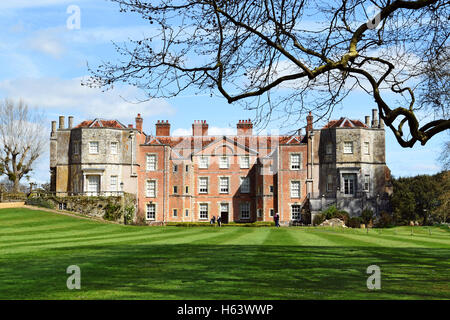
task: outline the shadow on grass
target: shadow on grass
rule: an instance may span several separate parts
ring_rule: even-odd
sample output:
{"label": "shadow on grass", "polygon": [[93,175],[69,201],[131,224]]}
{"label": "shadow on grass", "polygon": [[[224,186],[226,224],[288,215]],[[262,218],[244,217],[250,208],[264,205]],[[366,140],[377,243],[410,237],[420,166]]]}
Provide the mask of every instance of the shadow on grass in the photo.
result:
{"label": "shadow on grass", "polygon": [[[11,255],[0,259],[0,299],[418,299],[450,299],[449,283],[450,249],[439,248],[330,247],[262,246],[230,245],[190,245],[186,244],[168,245],[126,245],[78,247],[69,249],[56,249],[30,254]],[[66,285],[68,265],[78,265],[81,269],[81,290],[67,290]],[[381,268],[381,290],[372,291],[367,289],[367,267],[374,264]]]}

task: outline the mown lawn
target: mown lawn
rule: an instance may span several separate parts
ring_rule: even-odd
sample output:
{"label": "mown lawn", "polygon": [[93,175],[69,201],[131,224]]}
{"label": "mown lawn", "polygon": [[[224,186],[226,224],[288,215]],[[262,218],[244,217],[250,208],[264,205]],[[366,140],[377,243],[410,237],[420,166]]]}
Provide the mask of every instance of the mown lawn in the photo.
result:
{"label": "mown lawn", "polygon": [[[231,227],[216,228],[200,227],[142,227],[108,224],[45,212],[25,209],[2,209],[0,213],[0,299],[450,299],[450,232],[448,228],[404,227],[378,230],[332,229],[302,227],[288,228],[265,227],[261,228]],[[367,266],[376,264],[381,268],[381,290],[367,290]],[[78,265],[81,269],[81,290],[68,290],[66,268],[70,265]]]}

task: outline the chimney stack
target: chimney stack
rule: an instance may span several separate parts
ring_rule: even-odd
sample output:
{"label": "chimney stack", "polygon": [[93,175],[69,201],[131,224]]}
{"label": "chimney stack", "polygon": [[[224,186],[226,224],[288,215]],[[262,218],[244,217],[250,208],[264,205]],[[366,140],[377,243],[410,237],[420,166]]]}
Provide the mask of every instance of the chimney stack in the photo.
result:
{"label": "chimney stack", "polygon": [[250,136],[252,135],[252,131],[253,125],[250,119],[246,120],[239,120],[239,122],[237,124],[237,135],[240,136]]}
{"label": "chimney stack", "polygon": [[138,131],[142,133],[143,121],[143,119],[139,113],[138,112],[136,119],[135,117],[136,128]]}
{"label": "chimney stack", "polygon": [[371,124],[370,123],[370,116],[365,116],[365,125],[370,128]]}
{"label": "chimney stack", "polygon": [[384,128],[384,121],[380,116],[379,123],[379,128],[385,129]]}
{"label": "chimney stack", "polygon": [[128,124],[128,128],[131,129],[133,129],[133,124]]}
{"label": "chimney stack", "polygon": [[156,136],[170,136],[170,124],[167,119],[166,121],[163,120],[158,120],[156,124],[155,123],[156,131]]}
{"label": "chimney stack", "polygon": [[73,125],[73,121],[74,117],[73,116],[69,116],[68,119],[68,128],[71,129],[72,129]]}
{"label": "chimney stack", "polygon": [[51,124],[51,131],[52,133],[56,132],[56,121],[52,121]]}
{"label": "chimney stack", "polygon": [[372,128],[374,128],[378,127],[378,116],[377,118],[378,109],[372,109]]}
{"label": "chimney stack", "polygon": [[309,114],[306,118],[307,120],[306,132],[307,134],[311,131],[313,130],[313,117],[310,111]]}
{"label": "chimney stack", "polygon": [[193,136],[207,136],[208,134],[208,125],[206,122],[206,120],[194,120],[194,122],[192,125],[193,132]]}
{"label": "chimney stack", "polygon": [[64,129],[65,127],[64,123],[65,119],[65,117],[63,116],[59,116],[59,129]]}

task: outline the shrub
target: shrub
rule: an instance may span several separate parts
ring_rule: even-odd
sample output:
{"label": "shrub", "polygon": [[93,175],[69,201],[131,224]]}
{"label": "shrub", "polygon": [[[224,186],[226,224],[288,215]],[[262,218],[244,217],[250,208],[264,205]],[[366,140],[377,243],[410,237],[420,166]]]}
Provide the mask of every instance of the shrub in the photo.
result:
{"label": "shrub", "polygon": [[335,217],[335,215],[338,211],[338,208],[337,210],[336,206],[333,205],[329,207],[324,211],[322,213],[325,217],[325,219],[330,219]]}
{"label": "shrub", "polygon": [[119,205],[108,203],[105,207],[105,213],[103,217],[106,220],[111,221],[115,221],[119,219],[122,213],[121,206]]}
{"label": "shrub", "polygon": [[388,213],[384,211],[382,212],[381,212],[380,216],[377,220],[375,224],[375,227],[382,228],[389,227],[393,226],[393,221],[392,216]]}
{"label": "shrub", "polygon": [[41,207],[50,209],[54,209],[54,206],[52,202],[39,197],[37,198],[30,198],[26,200],[25,204],[33,206]]}
{"label": "shrub", "polygon": [[319,225],[323,222],[325,221],[326,217],[324,214],[316,214],[313,219],[313,225],[315,226]]}
{"label": "shrub", "polygon": [[353,218],[349,218],[348,225],[348,227],[355,228],[360,228],[361,222],[362,222],[361,218],[357,217],[351,217]]}
{"label": "shrub", "polygon": [[364,224],[368,225],[373,218],[374,214],[372,210],[368,209],[364,209],[361,214],[361,220]]}
{"label": "shrub", "polygon": [[134,206],[129,206],[125,208],[125,223],[127,224],[131,224],[133,221],[133,217],[135,209]]}

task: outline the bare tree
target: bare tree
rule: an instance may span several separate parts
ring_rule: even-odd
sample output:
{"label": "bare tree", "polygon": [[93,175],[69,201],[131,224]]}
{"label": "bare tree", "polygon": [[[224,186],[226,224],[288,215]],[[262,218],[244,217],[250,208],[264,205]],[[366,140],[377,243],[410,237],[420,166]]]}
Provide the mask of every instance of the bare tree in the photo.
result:
{"label": "bare tree", "polygon": [[450,6],[447,0],[327,0],[239,0],[167,0],[151,1],[129,0],[110,0],[118,3],[122,12],[136,12],[153,26],[148,36],[115,46],[123,60],[116,62],[106,62],[94,69],[90,68],[91,76],[83,85],[110,88],[117,83],[126,82],[143,89],[150,99],[172,97],[191,89],[198,93],[220,94],[230,103],[240,102],[248,109],[254,109],[257,115],[255,120],[260,124],[279,114],[288,119],[301,120],[306,112],[313,110],[317,120],[323,118],[351,92],[356,89],[363,90],[374,99],[381,118],[393,132],[399,144],[404,147],[412,147],[417,141],[424,145],[436,134],[450,128],[448,99],[449,85],[449,26]]}
{"label": "bare tree", "polygon": [[32,165],[42,153],[46,145],[47,140],[43,132],[41,124],[43,120],[42,114],[35,112],[30,112],[29,107],[22,101],[16,102],[7,99],[0,103],[0,174],[6,174],[8,178],[12,183],[14,192],[18,192],[20,188],[20,180],[32,171]]}

